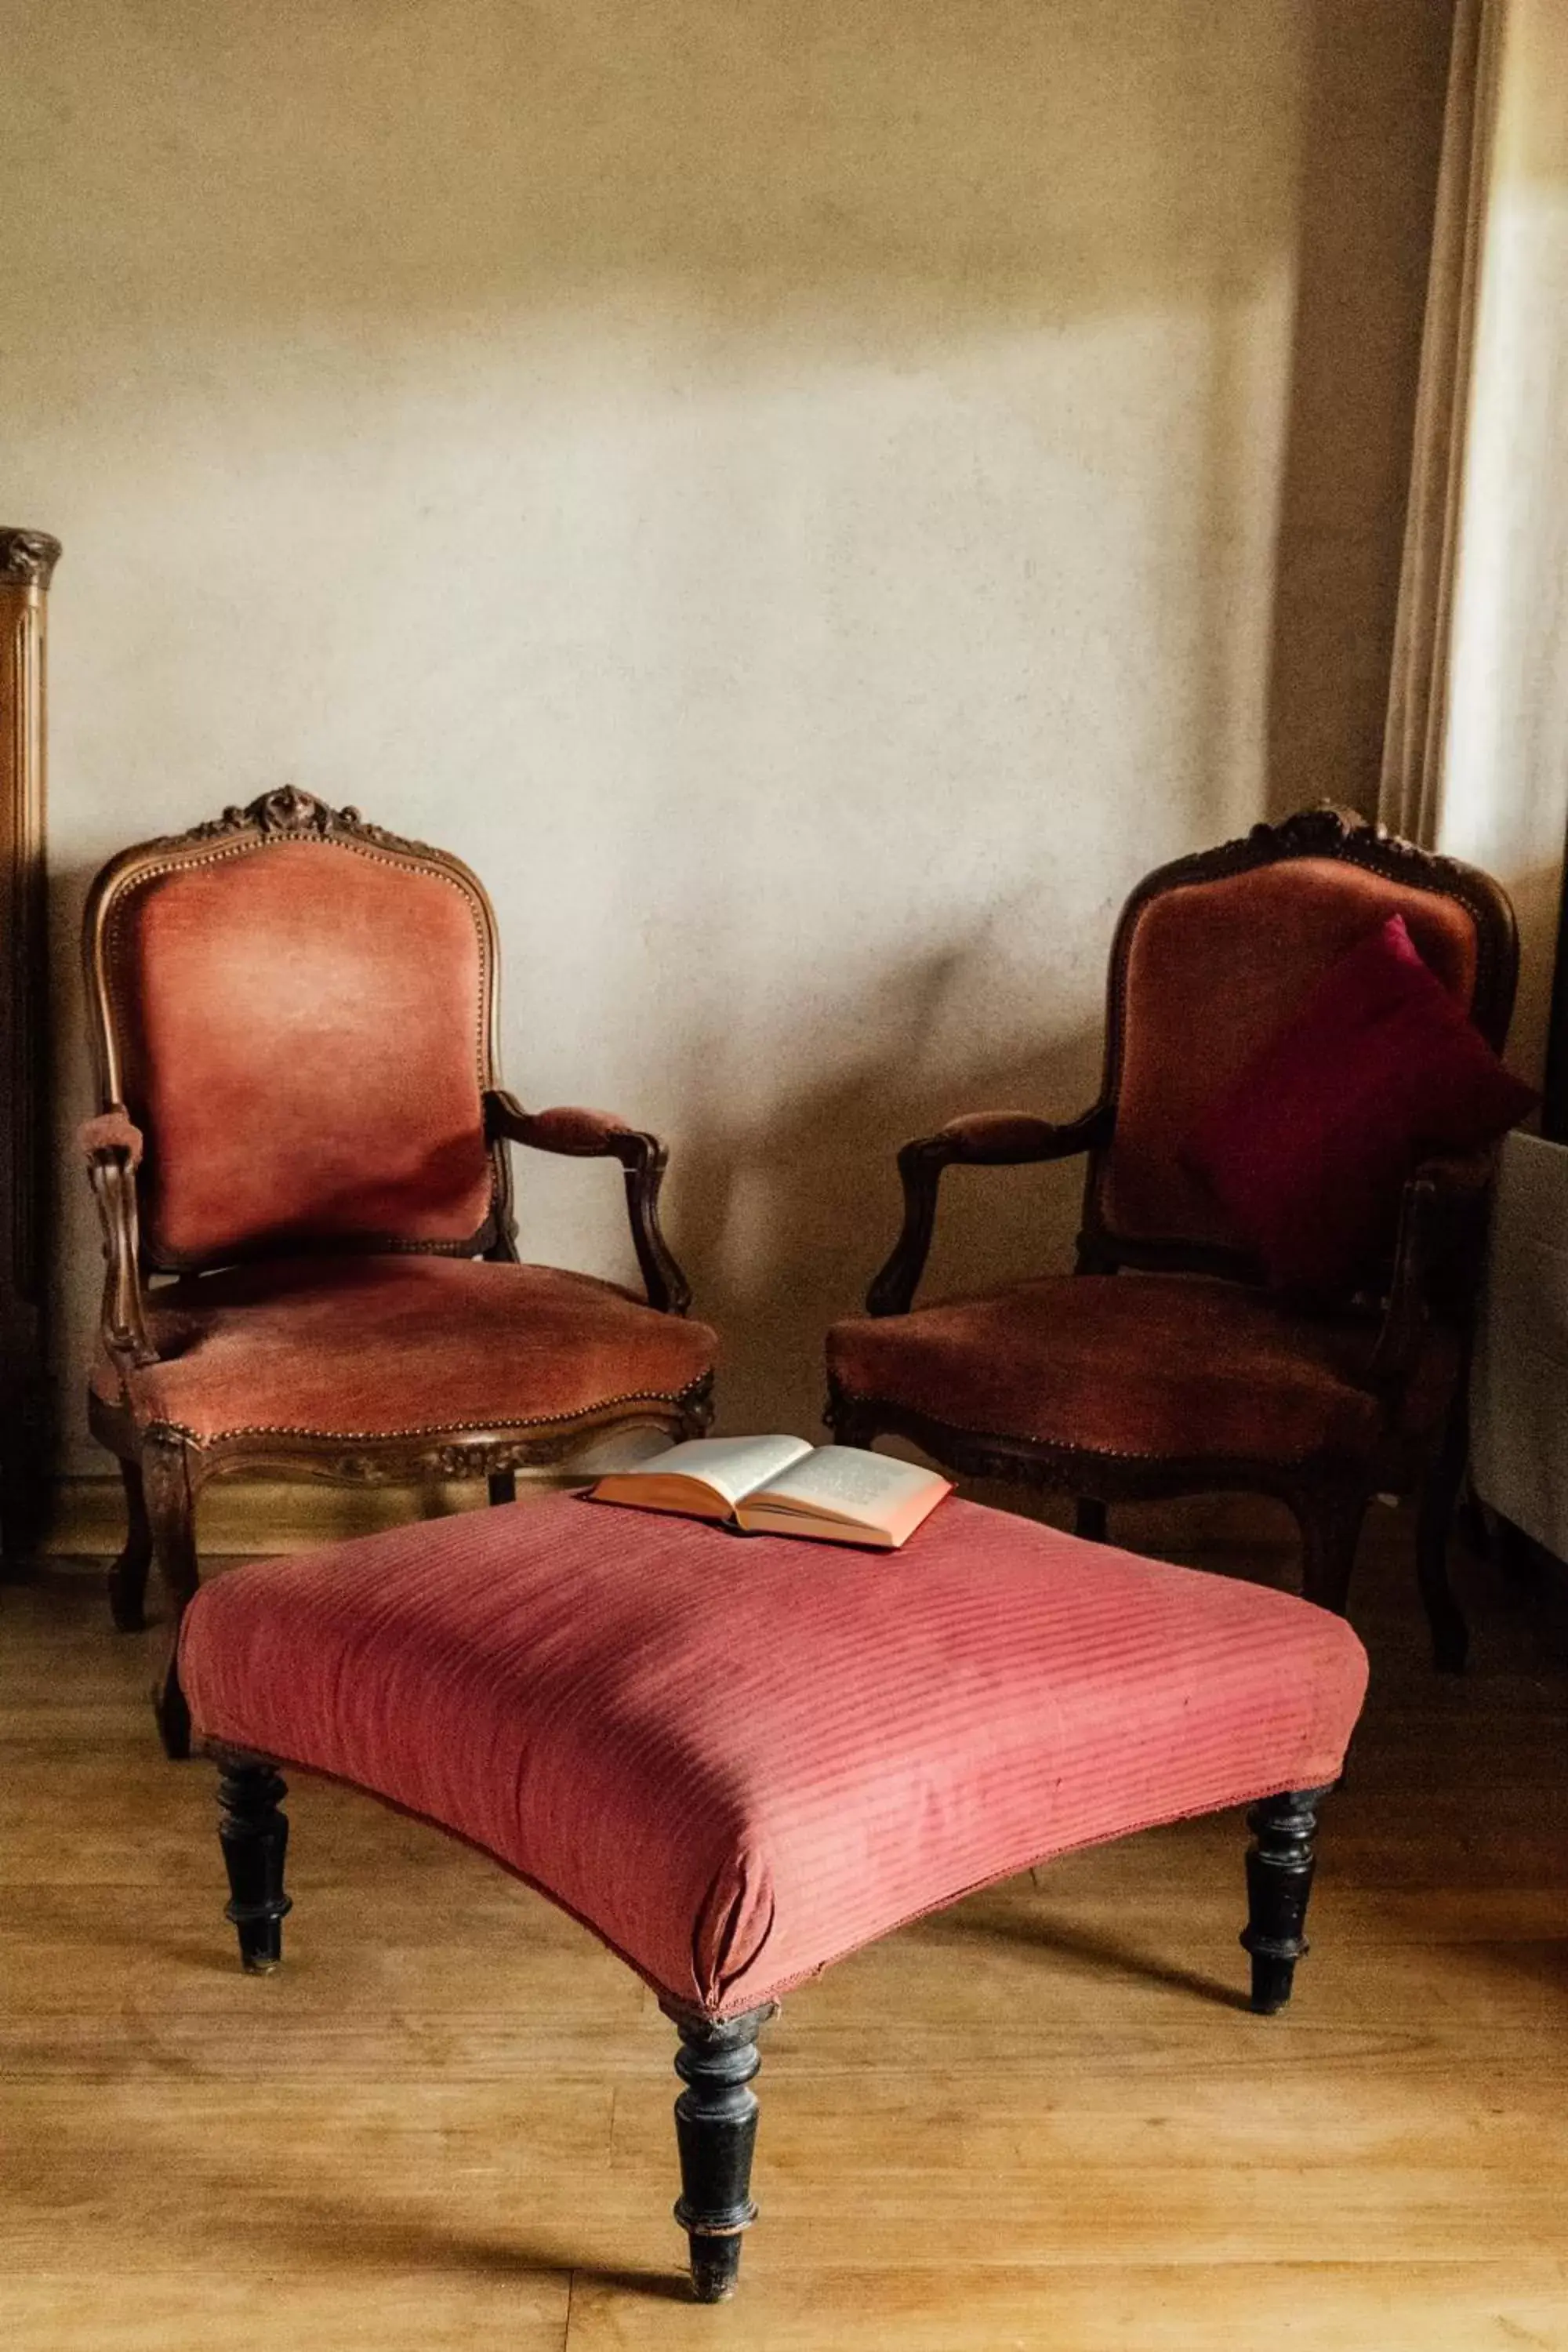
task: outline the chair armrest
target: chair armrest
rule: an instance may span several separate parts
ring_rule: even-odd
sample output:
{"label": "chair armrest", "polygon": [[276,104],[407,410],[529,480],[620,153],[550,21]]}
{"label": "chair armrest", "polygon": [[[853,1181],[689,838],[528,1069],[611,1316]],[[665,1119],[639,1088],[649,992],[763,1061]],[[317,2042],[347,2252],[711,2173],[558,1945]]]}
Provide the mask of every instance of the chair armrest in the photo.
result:
{"label": "chair armrest", "polygon": [[159,1360],[147,1328],[139,1261],[139,1219],[136,1171],[143,1158],[143,1137],[121,1104],[82,1123],[77,1132],[100,1215],[106,1269],[100,1318],[102,1340],[111,1359],[121,1370],[138,1368]]}
{"label": "chair armrest", "polygon": [[1466,1155],[1431,1159],[1420,1164],[1405,1182],[1401,1203],[1389,1297],[1366,1376],[1377,1385],[1404,1379],[1415,1369],[1426,1331],[1436,1318],[1467,1328],[1482,1267],[1497,1146]]}
{"label": "chair armrest", "polygon": [[923,1272],[932,1236],[941,1174],[948,1165],[1019,1165],[1058,1160],[1097,1149],[1110,1139],[1114,1120],[1112,1107],[1103,1102],[1070,1122],[1057,1124],[1020,1112],[975,1113],[955,1118],[931,1135],[906,1142],[897,1156],[905,1204],[903,1227],[894,1249],[870,1286],[866,1310],[874,1317],[908,1312]]}
{"label": "chair armrest", "polygon": [[489,1090],[484,1097],[487,1139],[503,1139],[559,1155],[581,1157],[623,1157],[629,1144],[648,1140],[612,1114],[576,1107],[559,1107],[534,1113],[527,1112],[513,1095],[504,1090]]}
{"label": "chair armrest", "polygon": [[615,1158],[622,1166],[633,1242],[650,1307],[683,1316],[690,1304],[690,1286],[663,1236],[658,1214],[658,1199],[668,1160],[668,1148],[657,1135],[632,1128],[612,1114],[573,1107],[559,1107],[530,1114],[510,1092],[495,1088],[484,1094],[486,1139],[513,1142],[558,1155],[583,1158]]}
{"label": "chair armrest", "polygon": [[144,1155],[144,1139],[121,1105],[113,1105],[105,1112],[82,1122],[78,1128],[78,1140],[90,1167],[100,1154],[120,1151],[125,1154],[132,1171],[140,1166]]}

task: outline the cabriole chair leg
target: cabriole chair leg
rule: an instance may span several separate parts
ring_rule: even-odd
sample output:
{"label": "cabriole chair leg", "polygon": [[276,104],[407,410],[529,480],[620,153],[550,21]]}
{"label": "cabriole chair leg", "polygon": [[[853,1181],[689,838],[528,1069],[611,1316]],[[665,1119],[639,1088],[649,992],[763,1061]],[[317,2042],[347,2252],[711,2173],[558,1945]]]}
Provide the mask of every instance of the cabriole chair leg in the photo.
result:
{"label": "cabriole chair leg", "polygon": [[676,2220],[688,2234],[692,2287],[697,2301],[708,2303],[730,2297],[737,2286],[742,2234],[757,2215],[749,2187],[759,2104],[749,2086],[761,2063],[756,2037],[777,2006],[770,2003],[729,2021],[716,2021],[671,2004],[662,2004],[681,2035],[675,2068],[686,2085],[674,2105],[683,2192],[674,2210]]}
{"label": "cabriole chair leg", "polygon": [[1301,1496],[1293,1506],[1301,1534],[1303,1553],[1302,1591],[1304,1598],[1341,1616],[1347,1614],[1348,1597],[1362,1527],[1370,1497],[1365,1492],[1346,1487]]}
{"label": "cabriole chair leg", "polygon": [[108,1593],[112,1622],[118,1631],[142,1632],[145,1623],[144,1598],[153,1548],[141,1469],[137,1464],[122,1457],[119,1465],[126,1497],[128,1522],[125,1544],[108,1573]]}
{"label": "cabriole chair leg", "polygon": [[1418,1585],[1431,1633],[1435,1663],[1440,1671],[1462,1673],[1468,1658],[1468,1627],[1450,1585],[1448,1570],[1449,1542],[1468,1454],[1468,1418],[1462,1402],[1452,1410],[1440,1444],[1422,1482],[1419,1495],[1416,1539]]}
{"label": "cabriole chair leg", "polygon": [[142,1475],[153,1544],[167,1601],[169,1620],[164,1666],[153,1692],[153,1710],[164,1752],[173,1760],[185,1760],[191,1752],[191,1719],[177,1675],[177,1648],[181,1619],[200,1584],[195,1530],[195,1497],[184,1447],[176,1441],[150,1440],[143,1451]]}
{"label": "cabriole chair leg", "polygon": [[248,1973],[268,1973],[282,1963],[281,1922],[292,1906],[283,1887],[289,1822],[279,1807],[287,1791],[285,1781],[270,1762],[258,1758],[231,1753],[219,1755],[219,1834],[231,1895],[224,1915],[237,1928],[242,1968]]}
{"label": "cabriole chair leg", "polygon": [[1251,2007],[1257,2014],[1271,2015],[1285,2007],[1290,2000],[1296,1964],[1310,1949],[1303,1933],[1315,1863],[1313,1842],[1318,1809],[1330,1786],[1265,1797],[1251,1808],[1247,1817],[1254,1839],[1246,1857],[1249,1922],[1238,1939],[1252,1958]]}

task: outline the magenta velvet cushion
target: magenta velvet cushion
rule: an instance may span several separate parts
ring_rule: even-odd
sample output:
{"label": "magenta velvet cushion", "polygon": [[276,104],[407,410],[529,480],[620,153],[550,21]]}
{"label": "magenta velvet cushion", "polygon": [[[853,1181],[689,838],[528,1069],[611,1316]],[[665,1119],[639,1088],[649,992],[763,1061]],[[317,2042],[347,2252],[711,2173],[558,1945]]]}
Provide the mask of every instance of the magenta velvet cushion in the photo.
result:
{"label": "magenta velvet cushion", "polygon": [[1332,965],[1293,1017],[1261,1047],[1231,1087],[1205,1109],[1190,1134],[1182,1156],[1204,1177],[1276,1285],[1340,1288],[1370,1273],[1377,1253],[1392,1242],[1403,1185],[1424,1156],[1468,1151],[1492,1141],[1528,1113],[1538,1098],[1500,1061],[1417,952],[1402,917],[1394,915]]}
{"label": "magenta velvet cushion", "polygon": [[867,1554],[560,1497],[420,1524],[308,1556],[241,1569],[205,1585],[184,1618],[179,1668],[198,1735],[339,1775],[475,1842],[584,1922],[658,1989],[716,2016],[743,2012],[904,1921],[1044,1857],[1177,1817],[1335,1779],[1364,1692],[1365,1654],[1341,1619],[1269,1589],[1148,1561],[957,1500],[946,1502],[900,1553]]}

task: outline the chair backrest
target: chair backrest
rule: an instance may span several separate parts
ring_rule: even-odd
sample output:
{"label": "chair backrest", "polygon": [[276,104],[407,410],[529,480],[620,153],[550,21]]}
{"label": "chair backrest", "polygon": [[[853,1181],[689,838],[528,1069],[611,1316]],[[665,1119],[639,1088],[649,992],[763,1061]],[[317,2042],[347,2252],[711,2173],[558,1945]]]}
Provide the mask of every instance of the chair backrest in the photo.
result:
{"label": "chair backrest", "polygon": [[1353,813],[1325,805],[1157,870],[1141,884],[1121,913],[1110,968],[1104,1097],[1116,1109],[1112,1140],[1091,1158],[1086,1190],[1083,1263],[1199,1266],[1229,1263],[1246,1255],[1211,1193],[1183,1163],[1182,1146],[1202,1108],[1226,1088],[1342,953],[1392,914],[1403,916],[1420,954],[1499,1051],[1505,1041],[1518,972],[1513,910],[1500,885],[1479,870],[1395,838]]}
{"label": "chair backrest", "polygon": [[504,1166],[485,1139],[481,1092],[494,1083],[496,945],[493,914],[481,885],[460,862],[287,787],[185,834],[125,850],[95,878],[84,915],[84,947],[95,1060],[103,1105],[123,1102],[147,1139],[139,1188],[144,1261],[156,1270],[190,1270],[301,1248],[417,1250],[471,1255],[492,1245],[507,1214]]}

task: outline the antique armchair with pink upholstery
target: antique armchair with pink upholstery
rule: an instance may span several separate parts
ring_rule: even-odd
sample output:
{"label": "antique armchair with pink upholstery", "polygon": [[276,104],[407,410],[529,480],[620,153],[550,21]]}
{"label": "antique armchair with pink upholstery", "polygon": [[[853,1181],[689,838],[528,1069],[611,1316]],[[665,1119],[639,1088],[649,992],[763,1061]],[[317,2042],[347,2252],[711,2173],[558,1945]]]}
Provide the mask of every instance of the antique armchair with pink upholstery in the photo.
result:
{"label": "antique armchair with pink upholstery", "polygon": [[[1267,1067],[1271,1044],[1351,954],[1401,917],[1404,957],[1438,1009],[1439,1043],[1461,1056],[1493,1135],[1528,1107],[1531,1095],[1494,1061],[1506,1038],[1518,971],[1514,921],[1505,893],[1486,874],[1392,837],[1353,814],[1325,806],[1155,871],[1123,909],[1110,955],[1103,1087],[1094,1106],[1065,1125],[1017,1111],[962,1116],[900,1151],[906,1218],[896,1247],[869,1289],[867,1315],[838,1323],[827,1339],[828,1419],[841,1443],[900,1434],[958,1474],[996,1476],[1078,1496],[1079,1532],[1103,1537],[1108,1504],[1227,1488],[1265,1493],[1289,1505],[1303,1536],[1305,1595],[1342,1613],[1367,1503],[1379,1492],[1418,1495],[1417,1568],[1439,1664],[1462,1665],[1468,1633],[1447,1576],[1448,1531],[1467,1456],[1466,1371],[1493,1150],[1434,1150],[1394,1181],[1374,1246],[1334,1285],[1271,1286],[1253,1244],[1207,1181],[1193,1143],[1212,1107]],[[1012,1284],[989,1295],[915,1307],[944,1170],[1078,1158],[1087,1161],[1076,1274]],[[1332,1033],[1315,1082],[1331,1129],[1339,1111]],[[1318,1208],[1330,1221],[1360,1203],[1331,1194]],[[1389,1093],[1415,1078],[1394,1060]]]}
{"label": "antique armchair with pink upholstery", "polygon": [[[197,1585],[196,1496],[210,1478],[255,1471],[354,1482],[486,1476],[492,1502],[510,1498],[519,1467],[563,1464],[605,1433],[646,1426],[677,1438],[700,1433],[710,1417],[715,1335],[686,1316],[689,1289],[661,1234],[657,1209],[667,1151],[654,1134],[576,1108],[529,1113],[496,1083],[496,924],[484,888],[462,863],[289,787],[180,835],[128,848],[97,876],[85,908],[84,947],[100,1109],[81,1135],[102,1223],[107,1272],[89,1404],[92,1432],[119,1459],[130,1508],[129,1538],[109,1580],[115,1623],[140,1628],[149,1565],[156,1555],[174,1624]],[[508,1148],[618,1161],[645,1296],[581,1274],[518,1262]],[[166,1749],[186,1752],[189,1717],[171,1668],[154,1701]]]}

